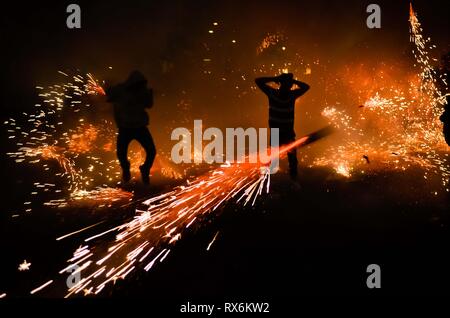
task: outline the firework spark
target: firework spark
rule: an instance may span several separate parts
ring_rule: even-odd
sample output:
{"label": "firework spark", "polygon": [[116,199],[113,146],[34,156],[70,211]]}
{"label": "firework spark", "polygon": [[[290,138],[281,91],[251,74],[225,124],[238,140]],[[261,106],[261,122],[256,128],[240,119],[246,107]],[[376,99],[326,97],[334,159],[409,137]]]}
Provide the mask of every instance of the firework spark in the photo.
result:
{"label": "firework spark", "polygon": [[[35,199],[40,192],[50,192],[58,196],[69,194],[69,198],[64,197],[47,201],[43,205],[51,206],[64,207],[71,201],[78,201],[84,198],[97,200],[101,203],[106,200],[127,199],[130,195],[125,195],[124,191],[107,187],[92,189],[92,187],[107,181],[111,181],[120,174],[111,155],[107,160],[104,150],[101,157],[93,156],[92,152],[97,149],[99,144],[105,144],[115,135],[112,122],[104,121],[98,124],[87,123],[83,116],[91,106],[86,98],[89,94],[104,95],[104,91],[92,74],[69,76],[66,72],[58,71],[65,78],[65,82],[46,87],[36,86],[43,103],[35,104],[35,113],[25,113],[22,122],[18,119],[10,119],[4,123],[9,126],[9,138],[16,141],[18,150],[7,154],[18,163],[25,162],[35,165],[40,165],[42,170],[46,172],[54,168],[48,163],[55,160],[62,172],[54,173],[55,177],[64,179],[62,184],[56,180],[52,182],[39,182],[34,183],[35,188],[32,193]],[[78,124],[73,127],[73,122]]]}
{"label": "firework spark", "polygon": [[[39,195],[45,193],[52,193],[56,198],[44,202],[45,206],[62,207],[82,201],[96,204],[100,206],[109,206],[113,202],[128,200],[132,197],[131,193],[106,185],[120,178],[121,171],[115,156],[114,149],[116,130],[112,121],[104,120],[97,122],[89,122],[87,118],[92,107],[90,103],[93,95],[106,95],[100,83],[90,72],[85,75],[78,74],[71,76],[65,72],[58,71],[64,78],[64,82],[46,87],[37,86],[42,103],[35,105],[35,112],[25,113],[23,118],[15,119],[11,118],[4,123],[8,126],[9,138],[17,143],[17,151],[7,154],[18,163],[27,163],[40,167],[42,171],[47,172],[56,168],[50,163],[56,160],[60,171],[54,174],[55,179],[50,182],[47,174],[45,182],[39,181],[34,182],[31,201],[38,200]],[[173,179],[181,179],[184,175],[159,155],[156,159],[156,164],[152,172],[158,171],[165,177]],[[138,172],[138,165],[144,161],[142,152],[130,150],[130,155],[134,164],[132,168]]]}
{"label": "firework spark", "polygon": [[[265,36],[260,44],[257,49],[257,54],[261,54],[262,53],[266,50],[273,46],[275,46],[281,42],[285,40],[285,38],[282,33],[277,32],[279,33],[271,34],[270,33]],[[285,48],[283,45],[282,50],[285,50]]]}
{"label": "firework spark", "polygon": [[24,263],[19,264],[18,269],[20,271],[26,271],[30,270],[31,263],[26,261],[25,259],[23,262]]}

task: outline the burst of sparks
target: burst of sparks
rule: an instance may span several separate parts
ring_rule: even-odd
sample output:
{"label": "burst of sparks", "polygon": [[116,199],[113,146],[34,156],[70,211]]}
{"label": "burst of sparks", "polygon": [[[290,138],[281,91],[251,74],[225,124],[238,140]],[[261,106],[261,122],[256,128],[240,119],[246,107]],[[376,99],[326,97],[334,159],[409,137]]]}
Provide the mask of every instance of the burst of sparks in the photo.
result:
{"label": "burst of sparks", "polygon": [[340,163],[342,164],[338,164],[336,168],[336,172],[341,175],[346,177],[350,177],[351,175],[351,173],[349,167],[344,163]]}
{"label": "burst of sparks", "polygon": [[[79,263],[83,271],[83,279],[69,290],[67,296],[78,293],[88,287],[94,287],[95,295],[99,292],[109,283],[121,278],[125,278],[136,266],[140,265],[147,271],[157,263],[163,261],[170,251],[170,246],[180,238],[184,229],[188,228],[198,219],[215,210],[228,200],[232,198],[253,204],[257,197],[264,189],[264,185],[268,183],[270,174],[261,174],[258,166],[250,169],[248,165],[240,164],[222,167],[203,177],[197,179],[186,186],[179,187],[169,192],[144,202],[145,209],[137,210],[137,216],[131,221],[85,240],[89,242],[112,232],[116,232],[116,240],[108,249],[101,254],[98,253],[99,248],[91,249],[85,248],[91,256]],[[78,261],[74,254],[73,261]]]}
{"label": "burst of sparks", "polygon": [[97,95],[96,94],[102,95],[106,95],[106,94],[103,88],[99,83],[98,81],[92,74],[88,73],[87,75],[86,92],[89,94]]}
{"label": "burst of sparks", "polygon": [[[12,118],[5,122],[9,127],[9,138],[15,140],[18,148],[16,152],[7,153],[18,163],[25,162],[35,165],[39,164],[44,172],[48,173],[52,168],[48,161],[56,161],[63,172],[55,173],[55,177],[62,178],[67,186],[59,187],[60,182],[35,182],[32,194],[35,199],[39,193],[53,193],[57,196],[65,195],[68,191],[73,198],[79,199],[92,191],[92,198],[106,199],[111,200],[115,197],[99,196],[99,189],[90,190],[91,185],[100,184],[96,179],[111,181],[121,173],[113,169],[115,160],[92,156],[91,152],[102,143],[102,139],[109,141],[114,134],[112,123],[106,121],[96,126],[86,122],[82,114],[91,107],[85,96],[92,94],[104,94],[103,90],[92,74],[69,76],[66,72],[59,71],[65,78],[66,82],[45,87],[37,86],[42,102],[35,105],[35,111],[31,113],[24,113],[24,122]],[[63,207],[69,203],[65,197],[44,202],[45,205]],[[106,188],[103,193],[118,194],[120,199],[124,197],[121,191]],[[74,118],[78,126],[73,127]],[[87,166],[82,165],[87,161]]]}
{"label": "burst of sparks", "polygon": [[97,202],[103,202],[108,203],[125,200],[132,200],[133,194],[129,192],[123,190],[119,188],[102,187],[98,187],[90,191],[84,190],[77,190],[71,194],[71,199],[78,201],[82,200],[86,201],[87,200],[91,200]]}
{"label": "burst of sparks", "polygon": [[[437,82],[442,80],[431,65],[430,50],[434,48],[430,43],[430,39],[425,39],[422,34],[422,29],[415,13],[411,5],[410,10],[410,38],[414,46],[413,52],[420,73],[404,84],[395,83],[390,86],[379,87],[358,109],[356,115],[350,115],[346,112],[335,107],[326,107],[322,113],[331,123],[343,133],[343,141],[336,146],[332,146],[325,154],[314,161],[314,165],[333,167],[338,174],[349,177],[355,172],[362,173],[378,169],[389,169],[404,170],[414,166],[418,166],[424,169],[424,179],[431,174],[440,176],[442,186],[448,191],[450,169],[447,161],[448,149],[442,134],[442,124],[439,119],[445,102],[445,96],[438,88]],[[382,73],[381,79],[387,75]]]}
{"label": "burst of sparks", "polygon": [[[171,251],[171,247],[182,237],[184,231],[214,212],[217,214],[222,206],[231,200],[241,202],[244,206],[248,204],[253,206],[260,195],[269,191],[270,181],[270,169],[263,163],[248,163],[245,159],[244,162],[232,164],[226,163],[214,170],[168,192],[144,201],[142,207],[136,208],[136,215],[132,220],[87,238],[84,243],[95,242],[93,247],[85,245],[77,249],[72,258],[68,260],[69,265],[62,269],[59,274],[66,273],[68,269],[78,266],[77,270],[83,277],[78,283],[68,289],[67,297],[79,294],[88,288],[94,295],[100,293],[108,284],[124,278],[137,268],[143,268],[146,272],[165,259]],[[303,137],[294,142],[279,149],[280,157],[284,157],[289,150],[307,143],[309,137]],[[114,241],[107,246],[102,243],[101,239],[113,235]]]}

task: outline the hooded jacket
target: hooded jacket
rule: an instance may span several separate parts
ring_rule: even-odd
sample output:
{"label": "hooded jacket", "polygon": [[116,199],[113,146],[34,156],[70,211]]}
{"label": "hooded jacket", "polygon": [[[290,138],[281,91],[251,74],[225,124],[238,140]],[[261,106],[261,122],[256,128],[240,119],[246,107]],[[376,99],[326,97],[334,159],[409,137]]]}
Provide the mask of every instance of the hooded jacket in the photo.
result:
{"label": "hooded jacket", "polygon": [[115,122],[118,128],[139,128],[147,126],[149,122],[149,118],[146,109],[153,107],[153,93],[151,89],[147,88],[147,81],[143,74],[138,71],[133,71],[125,82],[121,83],[106,90],[108,101],[113,104]]}

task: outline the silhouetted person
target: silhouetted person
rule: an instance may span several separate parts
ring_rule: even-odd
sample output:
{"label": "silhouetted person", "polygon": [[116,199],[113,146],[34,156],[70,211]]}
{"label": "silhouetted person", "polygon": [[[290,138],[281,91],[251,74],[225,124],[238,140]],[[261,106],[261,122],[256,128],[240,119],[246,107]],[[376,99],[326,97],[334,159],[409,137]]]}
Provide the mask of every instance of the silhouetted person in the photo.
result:
{"label": "silhouetted person", "polygon": [[[294,79],[292,73],[285,74],[282,74],[276,77],[263,77],[255,79],[256,85],[268,96],[269,102],[269,128],[279,128],[279,140],[280,146],[287,144],[295,140],[294,122],[295,106],[296,99],[304,94],[309,89],[309,85]],[[288,156],[290,176],[294,178],[297,176],[297,163],[296,148],[288,152]],[[272,82],[279,84],[279,88],[275,89],[267,84]],[[298,87],[292,90],[292,88],[294,84]]]}
{"label": "silhouetted person", "polygon": [[153,107],[153,94],[152,89],[147,88],[147,81],[143,74],[138,71],[132,71],[126,81],[115,86],[106,89],[106,94],[109,102],[113,104],[115,121],[118,128],[117,147],[117,156],[123,172],[123,181],[127,182],[131,179],[130,168],[130,163],[127,156],[129,143],[133,140],[137,140],[145,150],[146,154],[145,162],[140,167],[142,180],[145,184],[149,184],[149,175],[156,153],[156,149],[151,135],[147,127],[149,123],[149,118],[146,109]]}
{"label": "silhouetted person", "polygon": [[[446,103],[444,106],[444,111],[440,118],[443,123],[443,132],[445,139],[446,143],[450,146],[450,97],[448,94],[446,97]],[[442,56],[439,72],[443,77],[445,76],[446,83],[449,83],[450,77],[450,52]],[[442,85],[441,90],[447,89],[447,85]],[[448,90],[442,92],[447,95],[449,92]]]}
{"label": "silhouetted person", "polygon": [[445,139],[446,143],[450,146],[450,104],[449,106],[450,101],[450,97],[448,96],[446,97],[447,103],[444,107],[444,111],[442,115],[441,114],[440,119],[443,123],[443,132]]}

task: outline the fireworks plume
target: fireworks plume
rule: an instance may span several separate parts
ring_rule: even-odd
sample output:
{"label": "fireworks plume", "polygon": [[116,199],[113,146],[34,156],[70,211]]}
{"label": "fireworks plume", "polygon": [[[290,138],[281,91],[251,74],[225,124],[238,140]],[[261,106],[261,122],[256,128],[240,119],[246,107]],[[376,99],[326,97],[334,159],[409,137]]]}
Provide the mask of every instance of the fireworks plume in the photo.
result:
{"label": "fireworks plume", "polygon": [[[66,298],[80,293],[98,294],[110,283],[119,279],[123,279],[135,269],[143,268],[146,272],[158,263],[163,261],[171,251],[171,247],[181,238],[185,230],[212,213],[216,215],[222,206],[231,200],[244,205],[254,205],[258,196],[269,191],[270,183],[270,169],[267,164],[259,163],[249,163],[247,159],[240,163],[231,164],[226,163],[209,173],[171,191],[149,199],[143,202],[142,207],[136,209],[136,216],[130,221],[85,239],[84,243],[90,245],[93,241],[94,246],[85,245],[76,250],[72,258],[68,260],[69,265],[61,270],[59,274],[67,274],[67,270],[76,271],[71,275],[80,274],[82,279],[67,290]],[[326,129],[299,139],[292,143],[282,147],[276,152],[272,152],[272,157],[277,153],[283,158],[291,149],[305,145],[326,135],[330,132]],[[105,245],[100,239],[114,235],[112,243]]]}
{"label": "fireworks plume", "polygon": [[[379,86],[372,95],[361,105],[357,108],[353,116],[333,106],[325,108],[322,114],[342,133],[343,141],[339,145],[331,147],[322,157],[316,159],[313,164],[320,166],[332,166],[337,173],[347,177],[360,173],[369,173],[373,171],[386,169],[403,170],[416,166],[421,167],[424,171],[424,179],[434,175],[440,176],[443,188],[449,191],[448,185],[450,173],[449,165],[446,159],[448,148],[444,140],[442,132],[442,124],[439,119],[445,102],[445,96],[438,88],[437,82],[442,80],[433,68],[429,52],[435,47],[430,44],[430,39],[425,39],[422,34],[423,31],[411,4],[410,9],[410,39],[414,46],[413,53],[420,73],[411,76],[409,81],[394,82],[387,86]],[[376,83],[387,82],[381,80]]]}
{"label": "fireworks plume", "polygon": [[[71,76],[65,72],[59,71],[65,81],[47,87],[37,86],[42,103],[35,104],[35,111],[31,113],[23,113],[24,117],[16,119],[12,118],[4,122],[8,127],[9,139],[16,141],[17,151],[7,154],[18,163],[28,163],[40,168],[43,173],[56,168],[51,165],[52,160],[57,163],[60,170],[53,175],[61,180],[48,181],[47,175],[45,181],[36,180],[32,194],[36,201],[42,192],[53,193],[55,198],[43,203],[47,206],[64,207],[74,202],[87,201],[93,203],[97,202],[99,206],[109,205],[113,202],[131,199],[132,194],[118,188],[105,185],[120,179],[120,168],[116,160],[114,150],[116,131],[112,121],[106,120],[91,122],[86,118],[93,107],[91,103],[96,95],[101,96],[106,94],[98,80],[90,72],[84,75],[78,74]],[[183,178],[183,174],[166,162],[162,157],[157,156],[157,165],[162,175],[168,178],[175,179]],[[131,150],[130,155],[137,168],[144,160],[141,152]]]}

